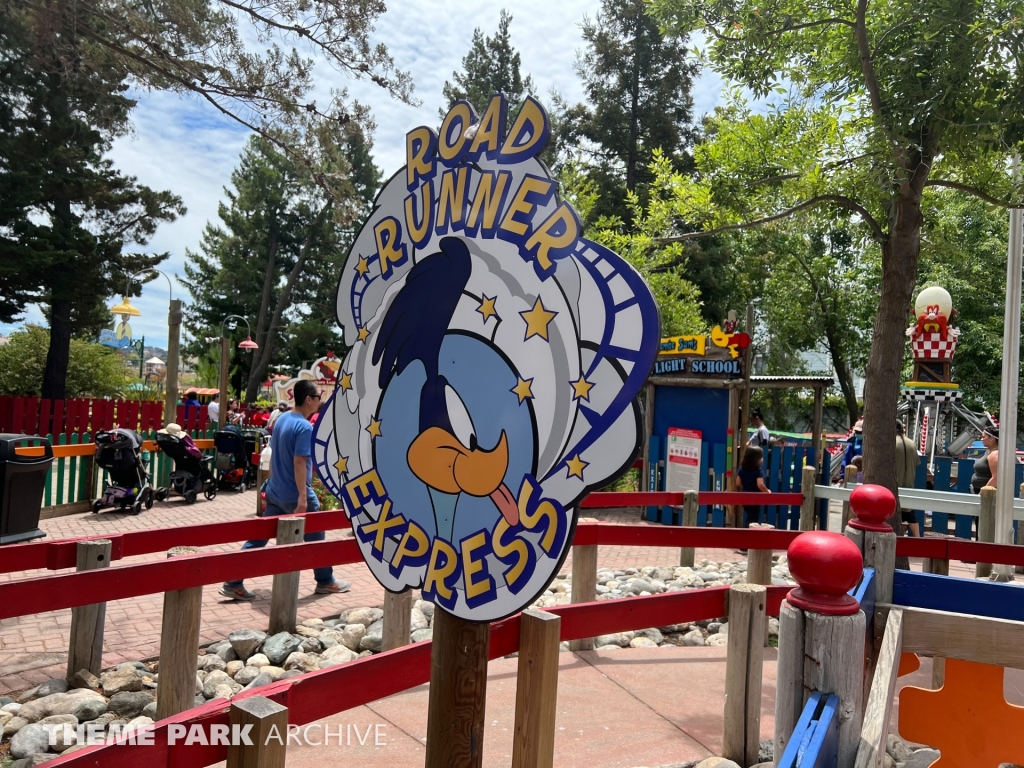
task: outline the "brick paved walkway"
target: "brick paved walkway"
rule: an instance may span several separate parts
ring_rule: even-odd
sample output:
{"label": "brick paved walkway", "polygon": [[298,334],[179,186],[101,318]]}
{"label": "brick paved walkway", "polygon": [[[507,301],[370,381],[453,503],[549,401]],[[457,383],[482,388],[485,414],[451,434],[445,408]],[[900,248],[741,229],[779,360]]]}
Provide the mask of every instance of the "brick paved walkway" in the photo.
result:
{"label": "brick paved walkway", "polygon": [[[52,677],[64,676],[68,649],[71,609],[0,620],[0,695],[24,690]],[[227,490],[211,502],[201,501],[189,507],[179,499],[157,505],[138,516],[108,512],[95,515],[84,513],[40,522],[49,540],[254,518],[254,491],[238,494]],[[156,584],[152,595],[107,603],[103,667],[158,656],[163,597]],[[272,576],[248,580],[246,585],[260,597],[252,603],[235,603],[218,596],[219,584],[204,588],[201,642],[221,640],[232,630],[245,627],[266,629]],[[385,593],[362,563],[336,567],[336,577],[353,583],[350,593],[326,596],[312,595],[315,584],[311,570],[301,573],[298,620],[335,615],[352,606],[381,606]],[[613,567],[678,564],[679,548],[599,547],[599,564]],[[639,523],[637,510],[587,511],[587,516],[621,523]],[[732,550],[698,550],[698,559],[740,559]],[[112,567],[166,559],[162,552],[119,560]],[[45,576],[56,572],[41,570],[0,575],[0,581]],[[212,547],[207,551],[236,551],[240,545],[236,543]],[[329,540],[346,536],[351,532],[328,532]],[[571,553],[561,572],[570,572]]]}

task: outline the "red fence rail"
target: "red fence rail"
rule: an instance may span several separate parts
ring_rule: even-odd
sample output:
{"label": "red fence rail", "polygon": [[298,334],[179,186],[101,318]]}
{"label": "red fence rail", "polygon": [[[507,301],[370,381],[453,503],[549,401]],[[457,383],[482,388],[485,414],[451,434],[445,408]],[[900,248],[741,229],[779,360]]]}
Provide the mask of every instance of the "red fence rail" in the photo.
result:
{"label": "red fence rail", "polygon": [[[429,682],[432,641],[425,641],[342,665],[281,681],[233,697],[233,701],[260,695],[288,708],[289,724],[301,726]],[[602,601],[550,608],[548,612],[561,616],[561,640],[571,640],[648,626],[663,626],[726,616],[727,587],[711,587],[699,591],[671,593],[613,601]],[[184,743],[184,736],[169,744],[170,726],[201,724],[208,734],[210,725],[228,725],[229,702],[215,699],[205,705],[157,723],[152,734],[153,745],[124,744],[92,746],[57,759],[51,764],[65,768],[83,768],[101,765],[105,768],[164,768],[201,768],[227,759],[227,746]],[[518,615],[491,625],[488,656],[491,661],[519,650],[520,619]],[[790,587],[768,586],[767,613],[775,616]]]}

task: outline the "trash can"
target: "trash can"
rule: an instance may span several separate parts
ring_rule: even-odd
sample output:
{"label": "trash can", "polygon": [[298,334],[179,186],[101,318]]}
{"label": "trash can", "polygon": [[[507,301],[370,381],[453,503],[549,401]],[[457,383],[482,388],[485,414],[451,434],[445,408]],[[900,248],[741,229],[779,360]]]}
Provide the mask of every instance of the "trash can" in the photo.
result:
{"label": "trash can", "polygon": [[27,455],[16,453],[16,448],[26,446],[35,441],[40,441],[39,437],[17,434],[0,434],[0,545],[22,542],[46,536],[38,526],[47,474],[53,461],[52,445],[46,439],[37,450],[39,455]]}

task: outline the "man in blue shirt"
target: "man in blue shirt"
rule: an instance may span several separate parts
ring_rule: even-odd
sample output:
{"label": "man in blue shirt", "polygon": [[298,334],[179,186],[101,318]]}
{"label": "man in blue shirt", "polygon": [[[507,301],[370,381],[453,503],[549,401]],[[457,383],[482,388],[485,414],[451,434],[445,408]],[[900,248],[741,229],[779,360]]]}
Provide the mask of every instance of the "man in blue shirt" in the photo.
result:
{"label": "man in blue shirt", "polygon": [[[271,476],[266,489],[266,508],[264,516],[296,514],[319,511],[319,502],[312,488],[312,471],[311,448],[313,429],[308,419],[320,409],[320,395],[312,381],[300,380],[294,388],[295,407],[276,420],[272,441]],[[349,591],[351,583],[335,581],[331,566],[313,569],[316,582],[315,594],[333,594]],[[242,579],[224,583],[220,591],[221,595],[236,600],[252,601],[257,595],[245,589]],[[243,545],[243,550],[264,547],[268,540],[250,540]],[[325,540],[325,532],[305,533],[304,542]]]}

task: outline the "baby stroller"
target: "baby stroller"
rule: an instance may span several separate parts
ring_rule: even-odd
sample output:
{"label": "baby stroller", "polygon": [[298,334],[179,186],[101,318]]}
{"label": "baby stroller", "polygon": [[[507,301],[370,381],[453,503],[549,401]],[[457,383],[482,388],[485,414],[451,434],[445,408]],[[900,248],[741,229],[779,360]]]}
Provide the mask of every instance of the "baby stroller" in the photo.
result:
{"label": "baby stroller", "polygon": [[217,452],[216,463],[218,486],[222,488],[233,488],[241,493],[252,484],[255,472],[250,459],[245,452],[245,442],[241,429],[233,425],[227,425],[224,429],[214,434],[214,444]]}
{"label": "baby stroller", "polygon": [[[269,433],[265,428],[251,427],[242,429],[243,446],[249,469],[247,483],[248,488],[255,487],[257,480],[257,472],[259,464],[258,454],[266,447],[270,440]],[[257,460],[252,461],[255,455]]]}
{"label": "baby stroller", "polygon": [[157,446],[174,461],[174,468],[169,477],[169,486],[158,488],[156,492],[156,499],[163,502],[172,494],[183,496],[187,504],[194,504],[201,491],[208,501],[216,497],[217,485],[209,466],[212,458],[203,456],[190,437],[179,429],[171,430],[178,425],[171,424],[167,430],[158,431],[156,438]]}
{"label": "baby stroller", "polygon": [[96,433],[96,464],[106,470],[112,484],[106,487],[101,497],[92,502],[92,513],[98,513],[102,508],[111,507],[121,510],[130,509],[133,515],[139,515],[144,505],[147,510],[152,508],[154,498],[141,457],[142,440],[134,431],[121,428],[101,432]]}

